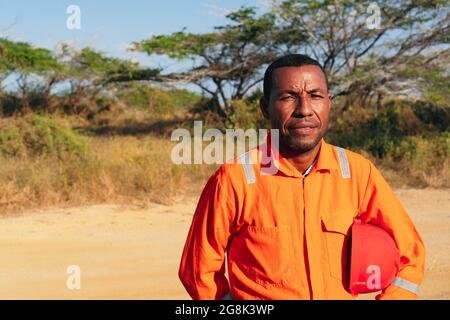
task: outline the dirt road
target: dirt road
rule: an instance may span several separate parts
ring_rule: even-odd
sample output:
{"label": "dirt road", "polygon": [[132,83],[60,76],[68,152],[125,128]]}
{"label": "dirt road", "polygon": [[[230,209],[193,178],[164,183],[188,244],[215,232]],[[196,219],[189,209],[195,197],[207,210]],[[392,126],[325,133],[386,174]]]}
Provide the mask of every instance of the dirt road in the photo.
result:
{"label": "dirt road", "polygon": [[[17,216],[4,217],[0,219],[0,299],[189,299],[178,279],[177,273],[180,256],[196,204],[196,199],[189,199],[170,206],[154,205],[144,209],[107,205],[28,212]],[[427,246],[427,272],[421,293],[420,299],[450,299],[450,190],[397,190],[398,195],[416,224]],[[69,266],[79,266],[81,276],[80,289],[68,289],[75,274]]]}

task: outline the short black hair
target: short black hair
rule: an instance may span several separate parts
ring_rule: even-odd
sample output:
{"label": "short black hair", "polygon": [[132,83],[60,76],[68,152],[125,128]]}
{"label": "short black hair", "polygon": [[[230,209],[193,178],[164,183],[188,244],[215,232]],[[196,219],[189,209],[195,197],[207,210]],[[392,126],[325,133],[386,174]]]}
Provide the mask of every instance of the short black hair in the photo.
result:
{"label": "short black hair", "polygon": [[306,55],[300,54],[291,54],[280,57],[269,65],[265,72],[264,76],[263,85],[263,89],[264,97],[270,98],[270,94],[272,89],[272,80],[273,70],[278,68],[285,67],[298,67],[306,65],[316,65],[321,69],[324,74],[326,81],[327,89],[328,91],[328,79],[325,71],[321,64],[317,61],[313,59]]}

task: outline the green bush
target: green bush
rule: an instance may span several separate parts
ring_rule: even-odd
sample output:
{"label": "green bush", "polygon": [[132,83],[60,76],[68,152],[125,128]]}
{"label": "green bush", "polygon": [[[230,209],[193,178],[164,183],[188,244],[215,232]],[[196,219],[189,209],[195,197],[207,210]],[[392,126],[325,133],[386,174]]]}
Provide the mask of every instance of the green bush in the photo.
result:
{"label": "green bush", "polygon": [[0,154],[11,157],[20,156],[24,154],[25,150],[25,146],[24,146],[20,132],[17,128],[6,128],[4,129],[0,129]]}
{"label": "green bush", "polygon": [[409,149],[414,148],[417,141],[409,137],[435,137],[446,133],[448,129],[445,124],[445,111],[437,108],[432,108],[428,105],[423,103],[413,103],[405,101],[394,101],[387,101],[379,110],[373,109],[351,108],[347,111],[339,115],[335,115],[327,136],[331,143],[355,150],[365,150],[374,156],[379,158],[383,158],[389,155],[394,156],[398,150],[406,148]]}
{"label": "green bush", "polygon": [[139,84],[131,84],[117,95],[125,104],[132,108],[137,108],[145,111],[154,112],[157,114],[167,115],[181,109],[186,110],[190,108],[194,104],[199,101],[201,97],[194,93],[184,90],[179,89],[167,90],[160,89]]}
{"label": "green bush", "polygon": [[426,169],[428,167],[437,165],[444,160],[450,155],[450,132],[446,132],[435,136],[412,136],[404,138],[400,143],[395,146],[389,155],[394,160],[402,160],[404,159],[412,161],[422,169]]}
{"label": "green bush", "polygon": [[246,130],[250,128],[255,129],[270,129],[270,124],[264,117],[262,113],[259,108],[259,100],[235,100],[231,102],[235,111],[230,117],[234,125],[234,128],[238,128]]}
{"label": "green bush", "polygon": [[59,124],[56,120],[38,115],[32,115],[21,118],[10,118],[4,121],[0,128],[0,154],[9,157],[22,156],[41,156],[52,155],[61,158],[66,158],[72,156],[83,157],[86,153],[86,138],[81,136],[70,129]]}
{"label": "green bush", "polygon": [[450,133],[446,123],[448,115],[447,111],[441,108],[435,108],[428,103],[420,102],[397,101],[393,100],[385,102],[379,109],[373,108],[366,109],[353,106],[344,112],[333,116],[326,139],[330,143],[341,146],[366,155],[377,164],[395,185],[399,187],[403,186],[422,187],[428,186],[435,187],[449,187],[450,173],[448,169],[450,162]]}

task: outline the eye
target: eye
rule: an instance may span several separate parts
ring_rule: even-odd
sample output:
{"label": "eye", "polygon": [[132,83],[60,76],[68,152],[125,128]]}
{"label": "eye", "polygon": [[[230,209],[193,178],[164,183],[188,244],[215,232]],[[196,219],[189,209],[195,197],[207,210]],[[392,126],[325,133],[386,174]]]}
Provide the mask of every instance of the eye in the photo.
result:
{"label": "eye", "polygon": [[285,95],[287,96],[283,96],[279,99],[283,101],[288,101],[295,100],[296,98],[295,96],[291,95]]}
{"label": "eye", "polygon": [[316,94],[311,94],[311,98],[314,99],[322,99],[323,97],[323,96]]}

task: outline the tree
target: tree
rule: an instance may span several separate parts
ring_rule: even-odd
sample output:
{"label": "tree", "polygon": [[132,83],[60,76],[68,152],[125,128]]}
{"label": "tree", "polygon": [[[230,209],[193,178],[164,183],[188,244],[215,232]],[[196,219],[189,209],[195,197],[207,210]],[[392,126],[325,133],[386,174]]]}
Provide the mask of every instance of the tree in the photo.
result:
{"label": "tree", "polygon": [[[26,42],[15,42],[0,37],[0,92],[3,92],[2,88],[5,80],[10,77],[15,78],[17,83],[16,91],[10,94],[8,98],[20,99],[20,107],[16,106],[10,112],[20,110],[26,113],[38,109],[54,111],[55,108],[65,107],[67,112],[74,113],[80,113],[94,110],[99,93],[109,91],[110,94],[118,83],[144,79],[158,81],[159,70],[140,67],[137,63],[107,56],[90,48],[84,48],[80,50],[74,50],[64,44],[57,53],[41,48],[36,48]],[[56,95],[52,92],[59,84],[60,88]],[[61,88],[69,88],[63,94]]]}
{"label": "tree", "polygon": [[226,17],[232,22],[224,26],[216,27],[214,32],[194,34],[183,31],[167,35],[159,35],[134,44],[134,49],[151,54],[163,55],[183,61],[192,60],[192,67],[186,71],[167,74],[164,80],[194,83],[211,96],[216,106],[215,111],[225,117],[233,113],[233,108],[229,101],[233,99],[241,99],[262,81],[262,69],[278,56],[289,53],[307,53],[322,63],[337,94],[347,97],[347,105],[356,101],[363,105],[375,95],[379,101],[387,92],[388,84],[398,78],[397,73],[418,55],[426,55],[428,60],[447,57],[450,19],[448,0],[429,1],[419,0],[370,1],[328,0],[274,0],[271,11],[258,16],[254,8],[242,8]]}
{"label": "tree", "polygon": [[254,8],[243,8],[226,16],[232,22],[228,25],[216,27],[213,32],[200,34],[189,33],[184,30],[167,35],[154,36],[149,39],[134,43],[134,49],[149,54],[164,55],[182,61],[192,61],[192,67],[185,71],[170,73],[163,78],[167,81],[175,81],[195,84],[212,98],[214,111],[226,118],[234,112],[230,100],[242,98],[263,80],[261,72],[264,65],[276,58],[280,53],[284,44],[281,34],[275,23],[275,17],[271,12],[258,16]]}
{"label": "tree", "polygon": [[35,48],[29,44],[24,42],[14,42],[0,37],[0,88],[2,88],[4,80],[10,76],[17,75],[17,83],[22,104],[23,112],[31,112],[30,101],[33,95],[44,100],[47,100],[53,87],[57,81],[57,75],[62,66],[51,51],[41,48]]}
{"label": "tree", "polygon": [[281,27],[290,31],[291,37],[290,50],[306,52],[322,63],[330,79],[331,84],[337,89],[337,95],[347,95],[356,92],[359,99],[363,101],[375,91],[379,96],[388,93],[382,90],[388,82],[397,80],[396,72],[420,55],[425,53],[430,61],[439,57],[448,58],[449,29],[450,14],[447,0],[433,1],[414,0],[380,1],[375,2],[369,1],[286,0],[275,4],[273,10]]}
{"label": "tree", "polygon": [[121,82],[135,81],[144,79],[149,80],[159,81],[159,69],[153,69],[141,68],[137,63],[112,57],[108,57],[100,52],[88,47],[78,50],[72,50],[68,45],[62,45],[59,59],[64,62],[64,76],[69,88],[65,98],[64,104],[67,112],[74,113],[94,112],[93,108],[96,107],[96,99],[101,92],[112,91],[117,84]]}

